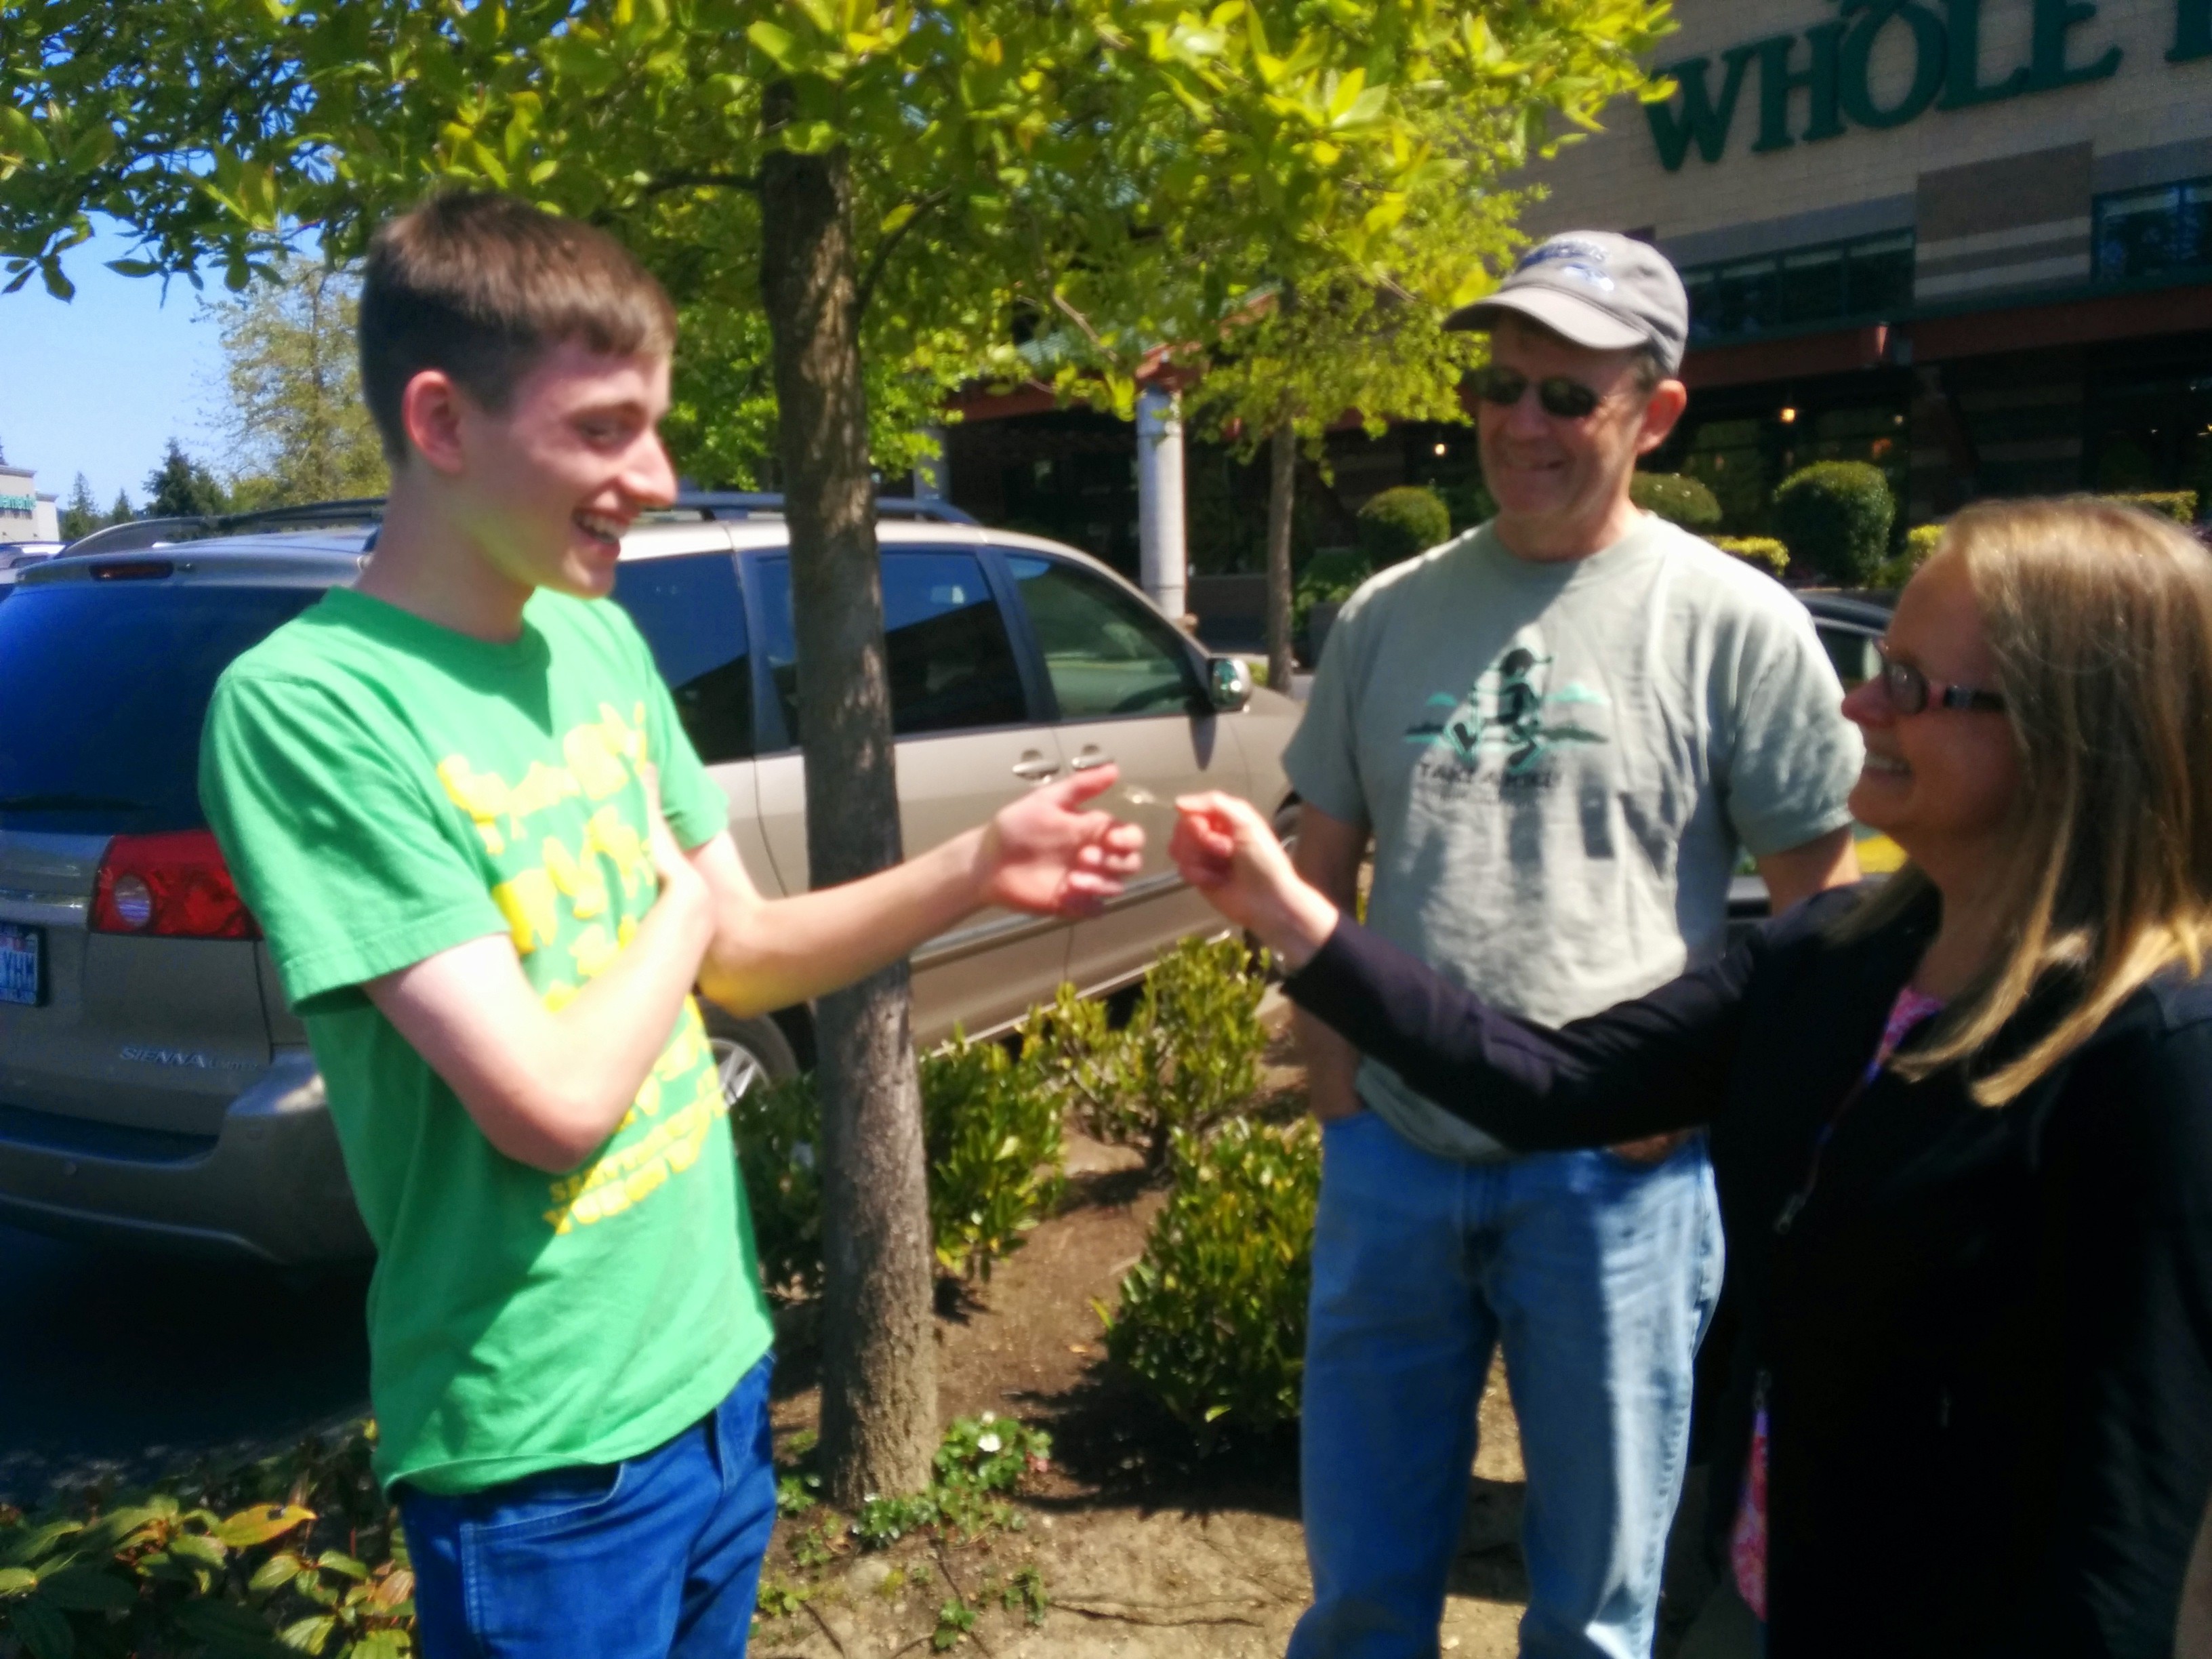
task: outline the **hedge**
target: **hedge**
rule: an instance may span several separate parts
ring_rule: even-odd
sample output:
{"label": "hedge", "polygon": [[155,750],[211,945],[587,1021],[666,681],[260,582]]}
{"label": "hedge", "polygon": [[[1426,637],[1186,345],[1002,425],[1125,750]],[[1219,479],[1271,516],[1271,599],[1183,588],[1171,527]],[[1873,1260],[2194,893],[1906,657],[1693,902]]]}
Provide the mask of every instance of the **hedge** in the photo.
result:
{"label": "hedge", "polygon": [[1772,538],[1755,537],[1717,536],[1709,538],[1713,545],[1731,555],[1763,569],[1778,580],[1784,575],[1790,563],[1790,551],[1782,542]]}
{"label": "hedge", "polygon": [[1360,507],[1357,517],[1359,542],[1373,568],[1381,569],[1413,557],[1450,538],[1452,519],[1443,501],[1434,491],[1420,486],[1402,486],[1383,490]]}
{"label": "hedge", "polygon": [[1888,544],[1895,508],[1886,479],[1877,468],[1864,462],[1825,461],[1805,466],[1784,479],[1774,494],[1771,516],[1776,531],[1795,562],[1822,578],[1845,586],[1870,586],[1888,557]]}
{"label": "hedge", "polygon": [[2197,519],[2200,498],[2195,489],[2149,492],[2115,493],[2101,495],[2100,499],[2137,507],[2159,516],[2168,518],[2183,526],[2191,526]]}
{"label": "hedge", "polygon": [[1684,475],[1638,472],[1632,477],[1630,493],[1632,504],[1675,525],[1697,533],[1717,528],[1723,515],[1718,501],[1703,481]]}

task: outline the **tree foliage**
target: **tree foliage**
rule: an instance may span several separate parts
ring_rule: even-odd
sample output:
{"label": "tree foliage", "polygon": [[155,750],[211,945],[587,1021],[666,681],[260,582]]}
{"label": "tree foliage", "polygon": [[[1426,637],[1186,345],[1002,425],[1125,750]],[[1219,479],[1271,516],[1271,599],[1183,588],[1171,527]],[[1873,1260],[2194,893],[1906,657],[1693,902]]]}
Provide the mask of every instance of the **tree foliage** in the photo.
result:
{"label": "tree foliage", "polygon": [[64,540],[73,540],[100,526],[105,522],[92,495],[88,479],[80,471],[76,475],[70,495],[62,506],[58,517],[59,533]]}
{"label": "tree foliage", "polygon": [[217,514],[228,510],[230,503],[223,487],[204,464],[189,457],[173,435],[168,441],[163,460],[149,472],[144,483],[149,497],[146,513],[152,517],[189,517]]}
{"label": "tree foliage", "polygon": [[219,330],[227,408],[222,429],[235,504],[243,509],[383,494],[388,475],[379,440],[361,397],[355,333],[358,283],[352,273],[295,256],[279,262],[274,279],[252,284],[243,294],[209,307]]}
{"label": "tree foliage", "polygon": [[[118,269],[141,274],[213,270],[235,292],[313,226],[326,258],[349,259],[376,222],[441,181],[509,190],[620,234],[661,276],[688,317],[766,314],[790,532],[809,813],[809,865],[817,881],[847,880],[897,852],[886,672],[869,511],[870,393],[888,386],[1037,380],[1127,414],[1139,375],[1164,347],[1213,342],[1251,314],[1265,290],[1315,295],[1401,289],[1398,247],[1429,194],[1457,179],[1473,187],[1553,143],[1554,123],[1589,125],[1617,92],[1644,84],[1638,58],[1666,27],[1666,0],[514,0],[425,7],[413,0],[139,0],[118,29],[112,0],[17,0],[0,45],[0,263],[67,295],[64,260],[104,211],[142,239]],[[831,1251],[825,1320],[823,1449],[834,1492],[912,1487],[936,1438],[918,1097],[902,1013],[902,980],[888,971],[822,1002],[826,1193]],[[730,400],[710,375],[688,387],[678,435],[735,471],[760,404],[740,349],[714,354],[754,396]]]}

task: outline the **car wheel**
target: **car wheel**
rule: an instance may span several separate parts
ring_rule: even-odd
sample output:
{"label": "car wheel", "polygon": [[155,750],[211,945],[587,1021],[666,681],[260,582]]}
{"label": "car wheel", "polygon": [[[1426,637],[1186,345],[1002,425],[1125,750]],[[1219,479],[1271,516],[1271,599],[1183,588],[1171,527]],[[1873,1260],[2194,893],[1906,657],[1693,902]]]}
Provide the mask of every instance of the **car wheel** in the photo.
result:
{"label": "car wheel", "polygon": [[734,1109],[749,1093],[797,1076],[800,1069],[794,1049],[781,1027],[770,1018],[742,1018],[708,1013],[708,1040],[726,1105]]}

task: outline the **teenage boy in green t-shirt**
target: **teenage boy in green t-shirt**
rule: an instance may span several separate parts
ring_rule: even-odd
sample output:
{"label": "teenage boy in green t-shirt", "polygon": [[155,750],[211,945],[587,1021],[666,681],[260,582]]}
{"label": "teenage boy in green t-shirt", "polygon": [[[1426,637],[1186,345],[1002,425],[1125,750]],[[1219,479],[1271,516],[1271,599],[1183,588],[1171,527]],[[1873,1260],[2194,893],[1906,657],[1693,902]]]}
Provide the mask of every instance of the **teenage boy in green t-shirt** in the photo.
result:
{"label": "teenage boy in green t-shirt", "polygon": [[655,425],[667,406],[674,313],[654,280],[605,235],[495,195],[445,195],[384,226],[370,247],[360,307],[363,390],[393,470],[382,532],[362,574],[235,662],[218,685],[204,739],[201,790],[210,818],[309,1033],[361,1209],[380,1255],[368,1304],[380,1475],[398,1497],[410,1542],[425,1656],[741,1655],[775,1509],[768,1409],[770,1332],[720,1087],[691,989],[741,1012],[798,1004],[895,960],[981,904],[1079,915],[1134,869],[1139,832],[1081,807],[1111,769],[1027,795],[981,829],[861,883],[781,901],[757,896],[726,832],[726,805],[685,738],[642,641],[608,592],[623,529],[674,491]]}

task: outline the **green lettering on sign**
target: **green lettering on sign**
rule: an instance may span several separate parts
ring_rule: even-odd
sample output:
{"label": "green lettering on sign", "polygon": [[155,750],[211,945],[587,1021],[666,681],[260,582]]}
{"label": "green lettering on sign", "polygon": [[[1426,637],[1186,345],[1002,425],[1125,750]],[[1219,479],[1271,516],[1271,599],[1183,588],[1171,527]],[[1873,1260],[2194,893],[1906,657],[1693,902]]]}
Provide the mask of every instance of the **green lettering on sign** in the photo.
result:
{"label": "green lettering on sign", "polygon": [[1801,87],[1809,92],[1811,120],[1802,136],[1808,143],[1841,136],[1847,129],[1838,115],[1838,47],[1848,25],[1833,21],[1811,28],[1804,34],[1812,52],[1809,67],[1802,72],[1792,72],[1790,60],[1798,36],[1781,35],[1755,43],[1760,76],[1760,125],[1753,151],[1757,154],[1790,147],[1795,141],[1789,128],[1790,95]]}
{"label": "green lettering on sign", "polygon": [[2178,0],[2174,45],[2166,55],[2168,62],[2181,63],[2212,57],[2212,0]]}
{"label": "green lettering on sign", "polygon": [[1705,75],[1711,61],[1705,56],[1682,61],[1659,72],[1662,77],[1677,80],[1680,89],[1680,112],[1669,103],[1647,103],[1644,107],[1663,167],[1670,173],[1680,169],[1693,141],[1706,162],[1717,162],[1723,152],[1748,61],[1758,47],[1756,44],[1733,48],[1725,55],[1726,72],[1717,105],[1709,96]]}
{"label": "green lettering on sign", "polygon": [[[1913,0],[1845,0],[1844,12],[1865,11],[1844,42],[1840,60],[1840,89],[1843,109],[1854,123],[1875,130],[1903,125],[1920,115],[1934,100],[1945,82],[1947,44],[1942,20]],[[1885,108],[1875,103],[1869,76],[1871,55],[1883,28],[1901,20],[1911,33],[1914,57],[1913,77],[1906,92],[1898,102]]]}
{"label": "green lettering on sign", "polygon": [[2067,64],[2069,33],[2095,17],[2097,7],[2087,0],[2034,0],[2032,17],[2030,73],[2026,89],[2032,91],[2051,90],[2110,76],[2116,72],[2122,58],[2122,49],[2115,45],[2093,64],[2070,67]]}
{"label": "green lettering on sign", "polygon": [[[2098,15],[2095,0],[2031,0],[2030,61],[1990,81],[1982,80],[1982,0],[1840,0],[1839,20],[1802,31],[1810,59],[1802,70],[1795,64],[1798,34],[1767,36],[1720,53],[1723,70],[1717,97],[1708,77],[1715,61],[1709,55],[1688,58],[1656,71],[1678,83],[1677,98],[1644,106],[1662,166],[1669,173],[1680,170],[1692,147],[1710,164],[1723,158],[1747,70],[1755,60],[1759,77],[1759,117],[1754,154],[1839,136],[1851,125],[1881,131],[1905,125],[1931,106],[1957,110],[2105,79],[2118,72],[2124,53],[2116,44],[2089,62],[2072,61],[2075,33]],[[2177,23],[2168,62],[2182,63],[2212,57],[2212,0],[2174,0]],[[1871,69],[1880,43],[1893,24],[1909,35],[1911,70],[1909,84],[1893,103],[1877,104]],[[1802,132],[1792,132],[1791,99],[1802,89],[1808,95],[1808,121]]]}
{"label": "green lettering on sign", "polygon": [[2029,87],[2030,69],[2021,64],[2002,81],[1986,85],[1979,81],[1981,0],[1946,0],[1948,37],[1946,89],[1937,107],[1951,111],[2014,97]]}

